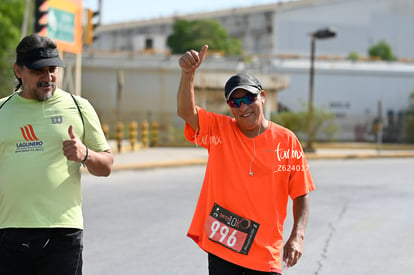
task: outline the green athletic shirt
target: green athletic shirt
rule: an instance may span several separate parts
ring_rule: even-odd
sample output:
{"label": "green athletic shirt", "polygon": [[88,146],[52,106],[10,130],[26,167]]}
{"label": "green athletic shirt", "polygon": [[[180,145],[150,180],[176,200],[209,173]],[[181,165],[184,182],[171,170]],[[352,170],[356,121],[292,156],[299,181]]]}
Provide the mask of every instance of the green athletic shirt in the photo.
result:
{"label": "green athletic shirt", "polygon": [[[62,227],[83,229],[82,200],[80,180],[81,176],[80,163],[67,160],[63,153],[63,141],[69,139],[68,128],[73,125],[75,134],[91,149],[98,152],[109,149],[96,112],[87,99],[75,96],[83,116],[85,131],[85,136],[81,117],[76,105],[70,94],[57,88],[54,94],[49,100],[43,102],[27,99],[15,94],[4,105],[0,110],[0,228],[41,228]],[[0,105],[7,99],[3,97],[0,101]]]}

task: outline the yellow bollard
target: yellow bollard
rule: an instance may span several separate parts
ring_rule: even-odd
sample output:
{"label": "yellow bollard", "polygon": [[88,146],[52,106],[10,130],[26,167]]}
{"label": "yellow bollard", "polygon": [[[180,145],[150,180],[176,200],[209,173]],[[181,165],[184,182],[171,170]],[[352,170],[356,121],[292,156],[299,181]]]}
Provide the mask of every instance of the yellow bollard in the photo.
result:
{"label": "yellow bollard", "polygon": [[109,138],[109,126],[106,124],[105,123],[102,127],[102,129],[106,139],[108,140]]}
{"label": "yellow bollard", "polygon": [[136,149],[137,140],[137,136],[138,124],[136,121],[132,121],[129,126],[129,137],[131,149],[132,151]]}
{"label": "yellow bollard", "polygon": [[152,147],[156,147],[158,144],[159,130],[159,126],[158,122],[152,122],[151,129],[151,145]]}
{"label": "yellow bollard", "polygon": [[144,121],[141,125],[141,139],[143,147],[146,148],[149,146],[149,126],[148,122]]}
{"label": "yellow bollard", "polygon": [[123,131],[124,126],[122,122],[118,122],[116,128],[116,134],[117,146],[118,152],[121,152],[122,148]]}

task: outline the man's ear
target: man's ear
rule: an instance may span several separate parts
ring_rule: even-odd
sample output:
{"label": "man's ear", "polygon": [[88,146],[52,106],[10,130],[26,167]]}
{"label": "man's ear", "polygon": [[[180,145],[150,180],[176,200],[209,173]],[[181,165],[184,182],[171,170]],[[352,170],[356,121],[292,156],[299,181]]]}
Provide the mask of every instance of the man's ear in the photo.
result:
{"label": "man's ear", "polygon": [[14,65],[14,71],[17,78],[21,78],[21,76],[23,68],[22,66],[15,64]]}
{"label": "man's ear", "polygon": [[265,91],[262,91],[260,94],[262,103],[266,102],[265,101]]}

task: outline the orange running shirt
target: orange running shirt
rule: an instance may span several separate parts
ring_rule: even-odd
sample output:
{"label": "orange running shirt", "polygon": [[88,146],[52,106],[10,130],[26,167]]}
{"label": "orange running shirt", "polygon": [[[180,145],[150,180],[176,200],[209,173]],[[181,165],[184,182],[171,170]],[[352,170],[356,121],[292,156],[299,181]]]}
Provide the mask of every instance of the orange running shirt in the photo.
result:
{"label": "orange running shirt", "polygon": [[186,123],[185,134],[188,141],[208,149],[209,155],[205,176],[191,225],[188,234],[202,249],[232,263],[251,269],[269,272],[281,272],[281,255],[283,247],[283,225],[286,217],[288,197],[292,199],[306,194],[315,188],[307,162],[300,144],[295,135],[289,130],[271,122],[268,127],[263,133],[252,139],[247,137],[240,131],[234,118],[218,114],[211,113],[199,107],[199,132],[197,133]]}

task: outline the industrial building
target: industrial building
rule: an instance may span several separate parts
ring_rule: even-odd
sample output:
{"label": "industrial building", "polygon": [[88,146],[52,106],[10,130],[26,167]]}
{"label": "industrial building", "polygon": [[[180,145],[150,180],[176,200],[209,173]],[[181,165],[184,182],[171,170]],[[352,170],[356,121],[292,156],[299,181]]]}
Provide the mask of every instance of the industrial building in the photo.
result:
{"label": "industrial building", "polygon": [[[412,47],[414,35],[414,0],[298,0],[248,7],[185,15],[179,17],[190,20],[210,18],[219,20],[231,36],[241,40],[245,54],[252,60],[246,63],[239,59],[210,55],[200,69],[196,92],[200,94],[198,103],[210,110],[225,112],[224,97],[220,97],[226,79],[233,74],[242,70],[251,71],[267,83],[269,104],[266,108],[267,116],[278,111],[279,106],[294,111],[306,110],[309,97],[311,42],[311,34],[322,28],[331,27],[337,35],[330,39],[316,39],[315,44],[314,81],[314,104],[316,108],[332,113],[337,130],[333,138],[319,132],[318,140],[332,139],[346,141],[368,141],[374,139],[372,128],[382,115],[388,129],[403,129],[403,116],[409,105],[410,94],[414,92],[414,51]],[[115,119],[159,120],[161,124],[179,127],[183,122],[175,116],[176,98],[180,73],[177,56],[171,55],[166,42],[177,16],[104,25],[98,29],[98,39],[84,51],[82,62],[82,94],[93,102],[104,122],[113,123]],[[368,49],[380,41],[385,41],[390,45],[397,60],[392,62],[379,61],[368,58]],[[392,142],[403,140],[403,132],[387,136]],[[117,95],[120,71],[123,77],[122,98]],[[360,60],[348,60],[349,53],[358,53]],[[213,86],[204,86],[211,82]],[[123,111],[117,114],[117,108]]]}

